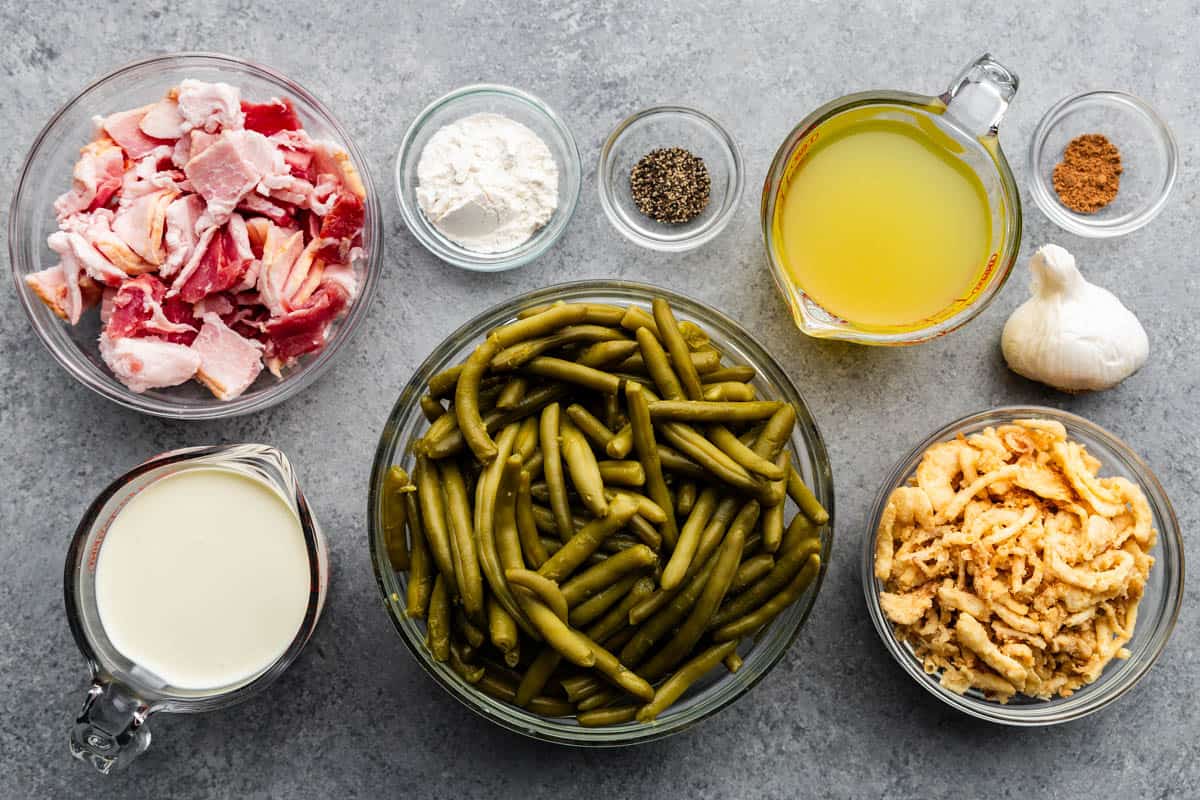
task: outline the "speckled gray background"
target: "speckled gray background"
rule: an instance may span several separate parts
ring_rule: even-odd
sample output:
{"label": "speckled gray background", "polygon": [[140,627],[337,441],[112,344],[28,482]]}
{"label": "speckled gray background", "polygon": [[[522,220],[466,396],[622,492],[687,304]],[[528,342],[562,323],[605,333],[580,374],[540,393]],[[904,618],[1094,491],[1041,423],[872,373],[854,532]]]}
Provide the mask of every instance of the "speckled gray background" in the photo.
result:
{"label": "speckled gray background", "polygon": [[[867,509],[886,468],[920,437],[960,414],[1007,402],[1041,402],[1082,413],[1130,441],[1159,473],[1190,536],[1200,523],[1197,398],[1200,355],[1198,236],[1200,6],[1194,3],[1083,3],[843,2],[827,8],[790,2],[625,5],[611,0],[542,5],[450,1],[420,6],[370,0],[339,4],[214,2],[190,10],[176,3],[32,3],[0,0],[0,199],[8,198],[27,147],[48,116],[87,82],[136,57],[185,49],[221,50],[272,65],[307,86],[337,113],[363,149],[382,192],[387,232],[387,270],[364,328],[333,370],[305,394],[271,411],[222,423],[178,424],[124,412],[72,382],[38,344],[10,288],[0,298],[0,692],[0,797],[491,797],[1190,798],[1200,795],[1200,628],[1194,579],[1171,644],[1145,680],[1119,703],[1087,720],[1048,730],[1010,730],[958,717],[912,683],[883,650],[865,614],[856,562]],[[837,541],[828,579],[811,623],[773,674],[731,710],[684,734],[634,750],[583,753],[535,743],[490,726],[433,686],[397,639],[377,599],[365,542],[366,478],[379,430],[400,386],[434,345],[469,316],[519,292],[565,280],[609,275],[651,281],[707,301],[738,319],[767,345],[799,382],[830,448],[837,491]],[[1040,114],[1060,96],[1088,88],[1126,88],[1149,100],[1173,125],[1181,147],[1179,182],[1166,212],[1148,228],[1113,243],[1087,241],[1059,232],[1030,204],[1021,269],[992,307],[963,331],[919,348],[882,350],[819,343],[797,334],[765,270],[756,196],[770,156],[793,124],[820,102],[870,86],[935,91],[984,48],[1021,74],[1022,87],[1000,137],[1023,184],[1027,141]],[[206,716],[154,718],[154,746],[127,774],[104,779],[69,759],[64,736],[87,683],[61,607],[61,568],[67,540],[92,494],[113,477],[153,453],[184,445],[245,440],[271,442],[290,454],[331,539],[334,575],[323,623],[298,663],[262,697],[239,707]],[[389,177],[402,130],[425,103],[458,85],[482,80],[512,83],[544,97],[572,126],[586,162],[582,202],[564,239],[540,261],[503,276],[477,276],[437,263],[401,229]],[[623,115],[660,101],[693,104],[724,120],[744,149],[749,184],[737,217],[724,235],[699,253],[667,257],[636,249],[611,230],[598,205],[593,169],[601,140]],[[1117,291],[1150,332],[1151,358],[1144,370],[1113,392],[1077,398],[1051,393],[1007,373],[997,349],[1001,323],[1028,291],[1023,257],[1047,240],[1068,246],[1090,278]]]}

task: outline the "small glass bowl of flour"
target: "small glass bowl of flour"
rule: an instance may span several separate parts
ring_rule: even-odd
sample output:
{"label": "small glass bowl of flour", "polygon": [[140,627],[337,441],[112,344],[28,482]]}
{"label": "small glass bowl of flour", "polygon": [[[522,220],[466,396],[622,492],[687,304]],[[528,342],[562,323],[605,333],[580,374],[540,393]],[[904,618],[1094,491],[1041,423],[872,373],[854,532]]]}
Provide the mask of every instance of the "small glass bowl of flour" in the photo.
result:
{"label": "small glass bowl of flour", "polygon": [[515,88],[491,84],[476,84],[455,90],[428,105],[411,124],[401,144],[394,176],[405,226],[430,252],[452,265],[475,271],[496,272],[511,269],[536,259],[562,235],[575,209],[581,185],[581,159],[573,136],[560,117],[541,100]]}

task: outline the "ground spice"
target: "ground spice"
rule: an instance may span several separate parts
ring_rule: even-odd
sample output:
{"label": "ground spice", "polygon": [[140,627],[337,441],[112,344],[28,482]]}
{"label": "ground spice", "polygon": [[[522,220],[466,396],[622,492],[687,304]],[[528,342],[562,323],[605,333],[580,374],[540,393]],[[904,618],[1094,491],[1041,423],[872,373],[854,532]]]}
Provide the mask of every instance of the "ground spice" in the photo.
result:
{"label": "ground spice", "polygon": [[1117,195],[1123,169],[1119,149],[1102,134],[1086,134],[1073,138],[1065,148],[1062,159],[1056,166],[1053,173],[1053,186],[1061,201],[1066,207],[1078,213],[1092,213],[1108,205]]}
{"label": "ground spice", "polygon": [[630,175],[630,183],[633,200],[641,212],[655,221],[663,223],[682,223],[690,221],[703,212],[709,201],[711,185],[710,176],[703,159],[682,148],[672,147],[653,150],[642,158],[633,168]]}

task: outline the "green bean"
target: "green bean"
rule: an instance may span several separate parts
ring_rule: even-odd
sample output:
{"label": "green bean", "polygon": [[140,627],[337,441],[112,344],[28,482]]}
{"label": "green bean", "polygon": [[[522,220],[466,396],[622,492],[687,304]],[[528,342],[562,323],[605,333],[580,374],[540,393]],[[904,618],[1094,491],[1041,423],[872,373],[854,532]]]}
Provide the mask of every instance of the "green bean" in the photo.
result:
{"label": "green bean", "polygon": [[756,371],[753,367],[740,365],[723,367],[703,375],[704,383],[745,382],[753,381],[756,376]]}
{"label": "green bean", "polygon": [[[548,404],[566,396],[568,392],[567,387],[561,384],[552,384],[530,392],[515,408],[506,411],[495,410],[488,413],[484,419],[485,430],[490,434],[513,422],[520,421],[530,415],[538,412]],[[460,453],[465,446],[463,432],[458,428],[455,416],[447,413],[442,419],[451,419],[452,423],[451,428],[443,435],[435,439],[428,433],[421,439],[421,449],[432,458],[441,459]]]}
{"label": "green bean", "polygon": [[632,460],[608,460],[598,462],[598,466],[602,480],[607,485],[615,484],[622,486],[639,487],[644,485],[646,477],[644,469],[640,462]]}
{"label": "green bean", "polygon": [[605,488],[604,493],[609,502],[617,496],[621,495],[631,498],[638,504],[637,514],[649,522],[658,525],[664,524],[667,518],[666,511],[658,504],[646,496],[632,490],[624,488],[617,488],[611,489]]}
{"label": "green bean", "polygon": [[419,399],[419,405],[423,414],[430,423],[435,422],[446,413],[445,409],[441,402],[429,395],[422,395]]}
{"label": "green bean", "polygon": [[672,364],[687,397],[694,401],[699,401],[702,397],[700,378],[691,357],[690,349],[679,329],[679,325],[667,301],[659,296],[652,299],[652,311],[662,340],[671,359]]}
{"label": "green bean", "polygon": [[[690,352],[690,360],[699,374],[711,373],[720,367],[720,355],[712,350],[703,352]],[[614,369],[619,372],[644,373],[648,374],[644,358],[639,351],[619,362]]]}
{"label": "green bean", "polygon": [[678,321],[677,327],[681,335],[691,350],[698,351],[717,350],[712,344],[708,333],[701,327],[697,324],[689,320]]}
{"label": "green bean", "polygon": [[408,475],[400,466],[392,465],[385,474],[380,499],[380,521],[385,545],[392,568],[399,571],[407,570],[411,562],[405,534],[407,515],[407,507],[404,501],[404,495],[414,490]]}
{"label": "green bean", "polygon": [[702,399],[706,401],[727,401],[740,402],[753,401],[756,396],[756,391],[752,384],[734,381],[724,381],[720,382],[703,384]]}
{"label": "green bean", "polygon": [[665,422],[660,427],[664,437],[684,454],[708,471],[712,476],[743,492],[757,496],[763,492],[764,487],[755,482],[749,473],[701,434],[686,424],[677,422]]}
{"label": "green bean", "polygon": [[521,568],[510,568],[504,573],[511,584],[530,590],[538,599],[553,611],[561,620],[566,621],[568,617],[568,601],[557,583],[535,572]]}
{"label": "green bean", "polygon": [[518,480],[515,513],[515,518],[522,551],[526,562],[536,570],[549,557],[541,541],[533,514],[530,490],[530,473],[524,469],[519,473]]}
{"label": "green bean", "polygon": [[743,560],[739,567],[729,590],[730,595],[739,593],[768,573],[775,566],[775,558],[769,553],[764,553]]}
{"label": "green bean", "polygon": [[658,448],[660,460],[665,470],[673,473],[678,477],[686,478],[690,480],[706,480],[710,478],[709,473],[692,460],[666,445],[660,443]]}
{"label": "green bean", "polygon": [[686,480],[681,483],[676,495],[676,511],[678,515],[685,516],[689,515],[697,499],[698,489],[696,482],[692,480]]}
{"label": "green bean", "polygon": [[482,619],[484,610],[482,580],[480,572],[480,553],[476,551],[475,538],[471,517],[471,510],[463,477],[458,465],[452,460],[447,460],[439,464],[440,481],[445,493],[447,520],[451,537],[451,550],[455,557],[455,574],[457,579],[458,593],[468,616],[476,620]]}
{"label": "green bean", "polygon": [[471,648],[477,649],[482,646],[486,638],[484,631],[468,619],[460,606],[456,606],[453,610],[452,616],[454,627]]}
{"label": "green bean", "polygon": [[[785,504],[780,497],[780,502],[765,507],[762,518],[762,545],[764,550],[769,553],[775,553],[781,545],[784,528],[784,520]],[[785,451],[781,451],[775,462],[781,471],[785,472],[789,464],[789,454]]]}
{"label": "green bean", "polygon": [[601,401],[603,405],[604,421],[605,425],[609,432],[619,430],[626,425],[628,421],[622,409],[622,405],[618,396],[605,394],[601,396]]}
{"label": "green bean", "polygon": [[505,663],[511,667],[515,666],[519,659],[519,632],[515,620],[493,596],[489,596],[487,600],[487,614],[489,638],[493,645],[504,654]]}
{"label": "green bean", "polygon": [[723,663],[730,673],[735,673],[740,670],[744,663],[742,657],[735,651],[730,653],[723,659]]}
{"label": "green bean", "polygon": [[616,656],[598,644],[591,642],[595,661],[594,668],[627,693],[644,701],[649,701],[654,697],[655,691],[651,684],[620,662]]}
{"label": "green bean", "polygon": [[748,471],[761,475],[770,480],[778,480],[786,477],[786,472],[772,461],[762,457],[744,444],[725,425],[713,425],[708,430],[708,438],[729,457]]}
{"label": "green bean", "polygon": [[724,598],[736,574],[743,550],[746,532],[755,526],[760,512],[760,504],[752,500],[745,505],[736,517],[718,551],[714,569],[685,621],[668,642],[651,660],[641,667],[641,674],[648,679],[656,679],[665,675],[677,664],[685,660],[700,640]]}
{"label": "green bean", "polygon": [[466,361],[455,388],[454,405],[458,426],[464,440],[479,461],[485,464],[490,463],[496,456],[497,448],[484,424],[480,410],[480,382],[489,363],[501,346],[494,334],[480,344]]}
{"label": "green bean", "polygon": [[517,599],[526,615],[548,644],[559,652],[564,658],[578,666],[591,667],[596,663],[596,657],[593,651],[591,642],[571,628],[548,607],[527,590],[519,587],[516,593]]}
{"label": "green bean", "polygon": [[444,439],[451,437],[456,433],[461,440],[461,435],[458,431],[457,417],[451,405],[450,410],[433,422],[418,443],[415,449],[419,452],[428,450]]}
{"label": "green bean", "polygon": [[410,559],[406,592],[406,615],[411,618],[421,618],[425,616],[432,590],[436,568],[434,567],[420,516],[416,492],[407,492],[403,497],[406,507],[406,518],[410,543]]}
{"label": "green bean", "polygon": [[614,459],[624,459],[633,450],[633,438],[631,425],[627,424],[617,431],[613,436],[605,448],[607,455]]}
{"label": "green bean", "polygon": [[516,406],[525,396],[528,386],[529,380],[523,376],[514,376],[505,383],[496,401],[496,407],[500,409],[510,409]]}
{"label": "green bean", "polygon": [[439,575],[435,581],[430,601],[426,627],[426,643],[434,659],[438,661],[445,661],[449,658],[450,638],[450,605],[447,593],[447,584],[443,575]]}
{"label": "green bean", "polygon": [[608,503],[604,495],[604,485],[594,453],[583,435],[568,417],[560,422],[560,442],[561,452],[573,485],[583,504],[595,517],[602,517],[607,513]]}
{"label": "green bean", "polygon": [[556,381],[574,384],[599,392],[613,394],[619,390],[621,380],[613,374],[555,357],[539,356],[528,361],[523,367],[526,372]]}
{"label": "green bean", "polygon": [[647,371],[663,397],[673,400],[678,400],[684,397],[683,389],[672,367],[667,354],[659,341],[648,329],[643,327],[638,329],[636,335]]}
{"label": "green bean", "polygon": [[604,448],[612,438],[613,434],[602,421],[597,418],[581,405],[574,403],[566,408],[566,414],[585,436],[599,447]]}
{"label": "green bean", "polygon": [[559,581],[574,572],[600,545],[603,541],[627,524],[629,520],[637,511],[637,503],[631,499],[619,496],[609,505],[608,514],[587,524],[568,540],[561,549],[548,558],[537,571],[552,580]]}
{"label": "green bean", "polygon": [[[474,513],[479,567],[494,595],[515,622],[532,633],[504,577],[500,543],[497,534],[497,525],[501,520],[504,525],[504,552],[511,563],[522,565],[515,526],[515,496],[511,491],[511,483],[505,487],[503,515],[499,513],[502,484],[506,476],[510,482],[516,480],[519,467],[511,456],[520,427],[511,423],[501,434],[497,442],[497,459],[485,469],[478,483]],[[446,487],[449,498],[450,487]]]}
{"label": "green bean", "polygon": [[723,402],[697,401],[679,401],[664,400],[649,403],[651,417],[656,421],[674,421],[694,423],[740,423],[751,422],[767,418],[774,414],[781,405],[775,401]]}
{"label": "green bean", "polygon": [[599,369],[607,368],[624,361],[628,356],[637,351],[638,347],[636,341],[623,339],[602,342],[597,342],[584,349],[576,358],[578,364]]}
{"label": "green bean", "polygon": [[638,710],[636,718],[639,722],[646,723],[651,722],[683,695],[688,688],[721,662],[730,654],[736,651],[737,641],[731,641],[711,647],[689,661],[658,687],[652,700]]}
{"label": "green bean", "polygon": [[580,726],[589,728],[609,726],[633,721],[636,717],[638,710],[637,706],[622,706],[618,707],[597,709],[585,711],[576,715],[576,720]]}
{"label": "green bean", "polygon": [[629,520],[629,527],[636,537],[653,550],[657,552],[661,548],[662,542],[662,536],[654,526],[642,516],[636,514]]}
{"label": "green bean", "polygon": [[521,456],[515,453],[505,462],[498,489],[495,511],[494,535],[499,563],[502,569],[523,568],[525,564],[516,519],[516,498],[521,467]]}
{"label": "green bean", "polygon": [[795,409],[789,404],[784,403],[777,406],[777,408],[769,417],[766,424],[760,433],[753,447],[754,452],[764,459],[773,462],[780,451],[784,449],[790,437],[796,418]]}
{"label": "green bean", "polygon": [[429,394],[434,398],[439,399],[453,394],[463,368],[462,363],[448,368],[432,376],[428,382]]}
{"label": "green bean", "polygon": [[570,609],[568,621],[573,627],[578,627],[592,623],[628,594],[640,577],[637,573],[626,576],[599,591],[591,597]]}
{"label": "green bean", "polygon": [[728,622],[713,631],[712,638],[716,641],[731,641],[752,633],[768,623],[794,603],[817,575],[820,565],[820,554],[813,553],[807,559],[803,567],[782,591],[768,600],[756,610],[741,617]]}
{"label": "green bean", "polygon": [[749,613],[777,594],[788,585],[805,564],[810,555],[819,553],[820,541],[815,539],[806,539],[797,543],[790,549],[781,550],[782,555],[778,556],[774,568],[757,582],[751,585],[723,606],[714,616],[710,624],[710,628],[718,628]]}
{"label": "green bean", "polygon": [[818,553],[820,549],[819,527],[802,513],[794,516],[784,535],[781,547],[781,551],[788,552],[801,548],[809,548]]}
{"label": "green bean", "polygon": [[654,318],[644,309],[639,306],[631,305],[626,308],[620,323],[622,327],[635,332],[641,328],[647,329],[655,338],[659,338],[659,332]]}
{"label": "green bean", "polygon": [[[695,604],[708,581],[716,564],[717,559],[713,557],[700,569],[694,577],[659,610],[642,622],[630,640],[620,651],[620,660],[630,666],[638,665],[656,642],[678,624]],[[631,623],[633,611],[631,608]]]}
{"label": "green bean", "polygon": [[658,558],[650,548],[643,544],[638,544],[611,556],[602,562],[583,571],[562,585],[562,596],[570,607],[576,606],[622,578],[627,574],[647,569],[657,564]]}
{"label": "green bean", "polygon": [[718,500],[716,490],[707,487],[701,494],[692,512],[681,529],[674,549],[668,562],[664,568],[660,582],[663,590],[671,590],[682,583],[696,553],[701,534],[716,508]]}
{"label": "green bean", "polygon": [[622,697],[624,693],[602,682],[597,682],[598,689],[576,703],[577,712],[587,713],[603,709]]}
{"label": "green bean", "polygon": [[[488,695],[505,702],[515,703],[516,697],[516,689],[511,681],[494,673],[491,669],[487,669],[481,679],[474,685]],[[555,698],[540,696],[536,696],[531,699],[526,706],[531,712],[545,716],[556,717],[572,716],[576,710],[570,704]]]}
{"label": "green bean", "polygon": [[599,677],[593,674],[579,674],[561,679],[561,685],[569,701],[573,703],[577,703],[605,689],[605,684]]}
{"label": "green bean", "polygon": [[493,370],[506,371],[518,368],[537,356],[564,345],[579,342],[628,341],[627,337],[620,331],[610,327],[594,325],[574,325],[565,327],[551,335],[534,339],[524,340],[501,351],[493,358],[490,365]]}
{"label": "green bean", "polygon": [[526,461],[523,466],[524,470],[528,472],[532,481],[542,477],[544,464],[544,455],[539,447]]}
{"label": "green bean", "polygon": [[559,536],[564,542],[573,535],[559,440],[560,422],[560,408],[558,403],[552,403],[542,411],[540,426],[540,436],[541,448],[544,458],[543,470],[547,485],[550,491],[550,504]]}
{"label": "green bean", "polygon": [[520,707],[526,707],[535,696],[542,692],[550,678],[561,662],[561,655],[551,647],[543,647],[535,658],[530,664],[517,687],[514,698],[514,703]]}
{"label": "green bean", "polygon": [[482,666],[473,665],[466,663],[462,648],[456,644],[451,643],[449,651],[449,662],[453,671],[469,684],[476,684],[483,677],[485,670]]}
{"label": "green bean", "polygon": [[450,543],[450,534],[447,526],[445,505],[436,466],[425,456],[418,453],[415,474],[422,520],[430,550],[439,573],[446,576],[447,591],[452,594],[458,593],[453,554]]}
{"label": "green bean", "polygon": [[788,494],[810,520],[818,526],[826,524],[829,520],[829,515],[805,483],[798,472],[793,467],[788,473],[787,490]]}
{"label": "green bean", "polygon": [[[579,322],[592,324],[605,325],[611,327],[620,325],[620,321],[624,314],[624,308],[607,304],[587,303],[583,304],[585,311]],[[541,313],[554,307],[557,304],[544,304],[522,310],[516,315],[521,320]]]}
{"label": "green bean", "polygon": [[539,429],[539,420],[530,415],[521,421],[513,448],[513,452],[520,456],[522,463],[527,462],[538,448]]}
{"label": "green bean", "polygon": [[[636,605],[654,592],[655,584],[651,577],[643,576],[638,578],[620,601],[606,612],[586,630],[587,635],[596,641],[604,643],[615,634],[629,627],[629,612]],[[575,610],[583,609],[583,604]]]}
{"label": "green bean", "polygon": [[651,499],[664,511],[665,519],[660,526],[660,532],[668,547],[674,547],[678,532],[674,515],[674,509],[663,475],[654,433],[643,388],[637,384],[631,383],[626,385],[626,398],[632,427],[635,448],[646,475],[646,489]]}
{"label": "green bean", "polygon": [[496,329],[490,334],[490,338],[494,338],[501,349],[507,348],[519,342],[544,336],[566,326],[581,323],[588,313],[587,306],[575,304],[554,305],[541,313],[529,316]]}

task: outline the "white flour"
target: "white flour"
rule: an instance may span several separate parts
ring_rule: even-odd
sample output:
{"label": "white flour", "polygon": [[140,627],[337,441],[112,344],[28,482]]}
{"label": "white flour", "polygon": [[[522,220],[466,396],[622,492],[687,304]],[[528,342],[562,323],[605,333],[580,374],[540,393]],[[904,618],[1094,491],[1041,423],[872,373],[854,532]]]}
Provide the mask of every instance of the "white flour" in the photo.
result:
{"label": "white flour", "polygon": [[448,238],[467,249],[483,253],[499,253],[520,246],[551,219],[558,201],[558,166],[547,144],[526,126],[496,113],[477,113],[440,128],[424,146],[417,167],[419,205],[429,221]]}

